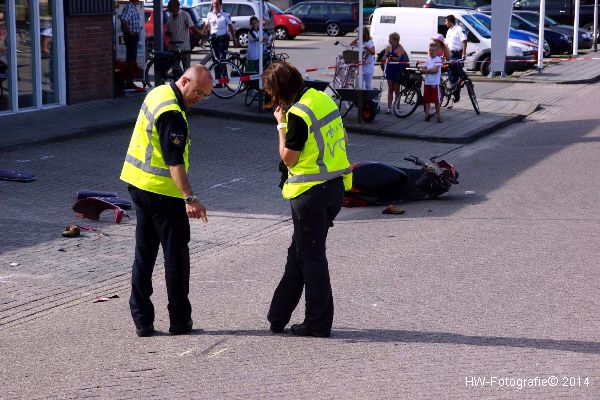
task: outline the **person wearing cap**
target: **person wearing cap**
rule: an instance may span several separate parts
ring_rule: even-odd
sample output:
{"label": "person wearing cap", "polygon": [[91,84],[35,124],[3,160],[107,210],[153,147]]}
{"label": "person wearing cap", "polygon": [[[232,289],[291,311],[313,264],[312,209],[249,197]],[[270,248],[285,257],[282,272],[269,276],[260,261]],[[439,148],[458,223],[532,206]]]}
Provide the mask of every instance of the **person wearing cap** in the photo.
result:
{"label": "person wearing cap", "polygon": [[[445,19],[445,23],[448,30],[446,36],[446,43],[450,51],[450,65],[448,71],[448,79],[452,86],[456,86],[459,79],[463,73],[463,64],[461,61],[466,57],[467,47],[467,37],[462,27],[457,25],[455,17],[452,15],[448,15]],[[460,98],[460,87],[456,87],[454,92],[455,102],[458,102]]]}
{"label": "person wearing cap", "polygon": [[431,38],[433,42],[438,48],[436,55],[441,58],[440,59],[444,60],[448,60],[450,57],[450,52],[448,48],[445,43],[445,38],[443,34],[437,34],[437,35]]}

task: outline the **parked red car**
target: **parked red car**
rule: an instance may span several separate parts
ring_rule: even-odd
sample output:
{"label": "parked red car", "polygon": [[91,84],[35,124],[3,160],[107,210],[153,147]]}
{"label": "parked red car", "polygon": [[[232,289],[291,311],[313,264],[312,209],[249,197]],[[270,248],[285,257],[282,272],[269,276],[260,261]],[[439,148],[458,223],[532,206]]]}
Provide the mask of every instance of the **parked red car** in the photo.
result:
{"label": "parked red car", "polygon": [[[152,47],[154,31],[154,16],[152,7],[144,7],[145,21],[144,26],[146,37],[147,49]],[[201,30],[203,24],[201,19],[194,8],[185,7],[181,7],[180,12],[188,12],[190,15],[194,24]],[[169,41],[169,37],[165,34],[167,21],[170,15],[166,8],[163,11],[163,45],[166,50],[168,47]],[[199,44],[200,38],[190,27],[190,43],[192,51]]]}
{"label": "parked red car", "polygon": [[276,39],[293,39],[304,31],[305,27],[301,20],[297,17],[290,14],[286,14],[280,9],[274,5],[268,2],[266,3],[274,16],[274,35]]}

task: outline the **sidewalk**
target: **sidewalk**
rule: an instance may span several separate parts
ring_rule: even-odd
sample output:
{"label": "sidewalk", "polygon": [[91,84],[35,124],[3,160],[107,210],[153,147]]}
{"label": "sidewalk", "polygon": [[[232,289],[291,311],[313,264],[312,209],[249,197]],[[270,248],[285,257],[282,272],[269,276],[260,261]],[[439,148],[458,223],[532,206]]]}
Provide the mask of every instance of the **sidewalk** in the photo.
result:
{"label": "sidewalk", "polygon": [[[468,143],[521,120],[538,109],[539,104],[531,101],[482,97],[478,99],[481,115],[475,114],[465,91],[460,102],[451,110],[443,109],[443,123],[424,122],[420,106],[409,118],[402,119],[380,113],[372,123],[358,123],[356,111],[352,110],[344,120],[349,132],[448,143]],[[10,150],[33,143],[47,143],[67,140],[83,135],[89,136],[132,126],[144,97],[144,93],[129,93],[122,98],[93,101],[67,106],[0,116],[0,135],[3,139],[0,145],[0,150]],[[598,53],[591,53],[578,61],[565,61],[549,66],[542,74],[532,70],[519,78],[500,79],[504,82],[575,83],[594,82],[600,78],[600,62],[594,59]],[[267,110],[261,113],[256,102],[248,108],[244,104],[244,92],[233,98],[225,100],[213,96],[189,110],[188,115],[201,115],[232,119],[273,123],[273,115]],[[385,99],[387,95],[384,90],[380,99]],[[491,81],[481,77],[480,81]]]}

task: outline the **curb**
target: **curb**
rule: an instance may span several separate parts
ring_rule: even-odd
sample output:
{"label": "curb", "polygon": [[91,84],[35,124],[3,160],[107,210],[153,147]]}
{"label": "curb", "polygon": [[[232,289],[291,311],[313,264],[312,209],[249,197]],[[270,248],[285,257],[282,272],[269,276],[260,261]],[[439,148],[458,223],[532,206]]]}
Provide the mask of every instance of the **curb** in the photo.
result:
{"label": "curb", "polygon": [[[414,134],[405,134],[384,129],[376,129],[355,124],[345,124],[348,132],[357,134],[413,140],[441,143],[458,143],[462,144],[471,143],[478,139],[488,135],[511,124],[522,121],[527,115],[519,114],[504,120],[492,123],[488,126],[479,129],[469,136],[457,137],[450,137]],[[87,127],[80,128],[75,131],[55,136],[26,140],[22,142],[4,146],[0,146],[0,152],[11,152],[31,145],[59,143],[79,138],[85,133],[86,138],[103,134],[108,130],[118,130],[130,127],[135,123],[131,117],[124,119],[98,124]],[[270,112],[259,115],[247,113],[240,113],[224,111],[216,109],[197,108],[191,107],[186,114],[228,119],[239,120],[270,124],[274,122]],[[539,106],[531,112],[539,110]]]}
{"label": "curb", "polygon": [[[450,137],[414,134],[406,134],[380,129],[381,130],[366,129],[357,125],[345,125],[349,132],[366,135],[393,138],[398,138],[423,141],[427,142],[440,143],[467,144],[489,135],[505,127],[524,120],[528,115],[519,114],[506,119],[491,123],[479,129],[471,135],[459,137]],[[538,110],[539,106],[534,111]]]}

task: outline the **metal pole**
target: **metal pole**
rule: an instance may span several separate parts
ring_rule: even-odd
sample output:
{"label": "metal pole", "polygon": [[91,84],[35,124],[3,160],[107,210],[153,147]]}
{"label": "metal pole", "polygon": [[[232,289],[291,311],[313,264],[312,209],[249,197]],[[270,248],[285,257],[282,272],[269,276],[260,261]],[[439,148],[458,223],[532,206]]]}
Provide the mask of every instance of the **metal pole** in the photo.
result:
{"label": "metal pole", "polygon": [[358,14],[359,18],[358,35],[358,50],[359,54],[358,61],[359,59],[358,74],[358,89],[364,89],[364,83],[362,78],[362,74],[363,66],[362,64],[364,48],[363,36],[362,31],[363,33],[363,19],[364,15],[363,10],[364,2],[363,0],[359,0],[359,10]]}
{"label": "metal pole", "polygon": [[357,72],[358,85],[358,89],[362,91],[358,95],[358,123],[362,125],[362,115],[363,101],[362,90],[364,87],[362,72],[363,68],[362,62],[363,50],[364,43],[363,40],[363,19],[364,15],[363,10],[364,2],[363,0],[359,0],[359,5],[358,16],[359,20],[358,33],[358,54],[359,52],[358,63],[359,61]]}
{"label": "metal pole", "polygon": [[540,0],[540,17],[538,35],[538,58],[537,67],[538,71],[542,71],[544,68],[543,60],[544,54],[544,44],[545,38],[544,40],[545,26],[545,0]]}
{"label": "metal pole", "polygon": [[262,42],[263,36],[263,30],[264,0],[259,0],[259,30],[258,34],[259,38],[259,71],[258,69],[259,77],[259,91],[258,100],[259,112],[263,112],[262,82],[262,75],[264,66],[263,61],[263,47],[267,44]]}
{"label": "metal pole", "polygon": [[594,14],[593,35],[593,51],[595,52],[597,51],[598,33],[598,0],[595,0],[594,5]]}
{"label": "metal pole", "polygon": [[575,56],[578,55],[578,44],[579,26],[580,4],[580,0],[575,0],[575,17],[574,24],[573,45],[573,50],[572,54]]}

